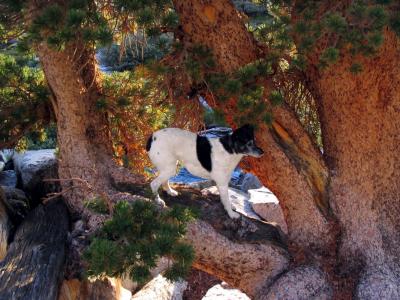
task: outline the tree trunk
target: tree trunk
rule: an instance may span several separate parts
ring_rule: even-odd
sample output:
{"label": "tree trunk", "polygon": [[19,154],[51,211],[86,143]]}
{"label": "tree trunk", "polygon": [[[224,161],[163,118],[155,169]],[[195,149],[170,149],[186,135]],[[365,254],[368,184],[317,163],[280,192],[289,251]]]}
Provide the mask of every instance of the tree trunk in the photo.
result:
{"label": "tree trunk", "polygon": [[163,198],[168,205],[177,204],[196,208],[199,213],[199,218],[189,224],[185,239],[195,248],[196,258],[193,267],[211,274],[226,282],[230,285],[239,288],[252,298],[274,281],[281,274],[288,269],[290,259],[284,235],[278,228],[265,222],[242,217],[238,220],[230,219],[223,207],[218,195],[202,196],[200,192],[192,189],[179,189],[178,197],[172,197],[163,192]]}
{"label": "tree trunk", "polygon": [[[309,57],[308,79],[311,90],[317,102],[324,143],[324,156],[320,153],[290,110],[283,105],[273,111],[274,121],[270,129],[263,125],[257,133],[257,140],[266,152],[263,158],[250,161],[249,166],[278,197],[283,206],[288,227],[289,249],[294,259],[290,269],[267,288],[260,290],[256,297],[267,299],[291,297],[297,298],[320,297],[348,298],[354,295],[363,299],[396,299],[400,297],[398,252],[400,240],[399,236],[400,218],[400,155],[398,149],[400,138],[400,100],[399,39],[391,32],[386,32],[384,45],[377,55],[371,58],[353,57],[345,53],[340,61],[324,71],[318,71],[316,55]],[[197,0],[189,1],[174,0],[174,4],[181,19],[187,23],[182,28],[185,35],[184,41],[205,45],[214,52],[218,71],[230,72],[251,61],[250,57],[257,58],[256,44],[244,33],[237,33],[246,30],[230,1],[219,0],[211,2]],[[360,75],[352,75],[349,69],[353,59],[360,61],[365,70]],[[220,106],[229,116],[236,111],[236,98]],[[222,55],[220,49],[232,50],[236,53],[234,58]],[[311,267],[296,267],[305,262]],[[292,288],[288,294],[288,285]],[[270,84],[266,83],[267,91]]]}
{"label": "tree trunk", "polygon": [[[112,150],[107,114],[96,109],[96,101],[102,96],[98,82],[98,76],[95,64],[94,52],[86,49],[78,43],[74,45],[68,45],[64,51],[51,50],[44,42],[38,48],[37,52],[49,85],[55,96],[55,103],[53,104],[57,119],[58,143],[60,151],[59,160],[59,178],[68,180],[62,183],[63,190],[70,190],[64,196],[71,210],[79,214],[83,213],[83,202],[90,192],[101,191],[107,191],[111,186],[107,175],[112,164]],[[79,180],[86,181],[88,185],[83,184]]]}
{"label": "tree trunk", "polygon": [[[325,251],[334,238],[331,226],[332,220],[329,205],[326,196],[326,187],[328,179],[328,173],[321,155],[295,116],[286,106],[275,109],[274,114],[275,121],[271,130],[265,126],[261,126],[257,133],[257,142],[265,151],[265,155],[260,159],[249,159],[249,167],[278,197],[284,210],[289,230],[289,242],[299,253],[299,257],[305,254],[314,255],[306,249]],[[205,45],[213,51],[218,71],[229,73],[248,63],[256,60],[261,52],[257,47],[257,43],[247,30],[232,3],[226,0],[213,1],[212,5],[206,4],[202,1],[187,1],[175,0],[174,5],[183,23],[184,41],[197,44]],[[229,117],[237,112],[236,103],[237,99],[232,99],[227,103],[221,104],[221,108]],[[206,21],[210,14],[215,17],[212,23]],[[266,94],[272,89],[267,81],[266,86]],[[233,57],[229,56],[230,51],[234,52]],[[235,126],[231,120],[230,125]]]}
{"label": "tree trunk", "polygon": [[54,94],[55,98],[53,105],[57,120],[58,143],[60,152],[59,157],[59,175],[64,193],[63,195],[71,211],[79,215],[89,215],[93,222],[92,227],[96,227],[97,217],[92,214],[84,208],[83,201],[96,196],[107,198],[116,193],[112,184],[116,181],[128,182],[141,180],[136,176],[130,174],[128,170],[117,166],[113,159],[113,150],[107,113],[97,108],[97,102],[102,96],[100,85],[98,81],[100,77],[96,65],[94,50],[84,46],[78,41],[74,44],[68,44],[63,51],[57,51],[49,48],[44,42],[37,47],[37,52],[49,85]]}
{"label": "tree trunk", "polygon": [[[395,299],[400,297],[399,279],[400,215],[400,153],[398,149],[400,142],[400,67],[398,63],[400,56],[400,41],[393,32],[386,31],[384,35],[385,41],[377,55],[367,58],[362,56],[353,58],[345,53],[341,59],[327,70],[323,71],[310,67],[309,77],[318,99],[324,146],[324,155],[330,170],[329,198],[335,213],[339,220],[342,233],[340,245],[340,257],[345,271],[355,273],[362,272],[356,295],[362,299],[378,297]],[[363,71],[355,76],[349,70],[355,58],[362,63]]]}
{"label": "tree trunk", "polygon": [[0,264],[0,299],[8,300],[11,299],[24,299],[28,300],[35,299],[47,299],[52,300],[57,298],[59,288],[63,275],[63,269],[65,258],[65,253],[68,227],[69,223],[67,210],[62,201],[57,201],[45,206],[40,205],[27,216],[16,232],[13,243],[11,243],[6,256]]}

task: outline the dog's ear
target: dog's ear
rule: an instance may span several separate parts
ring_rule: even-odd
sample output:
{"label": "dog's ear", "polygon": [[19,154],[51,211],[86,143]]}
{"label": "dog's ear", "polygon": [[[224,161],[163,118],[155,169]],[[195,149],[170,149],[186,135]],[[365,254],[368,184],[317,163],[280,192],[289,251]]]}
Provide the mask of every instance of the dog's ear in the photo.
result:
{"label": "dog's ear", "polygon": [[249,124],[246,124],[237,129],[233,132],[233,137],[236,138],[243,138],[247,140],[247,139],[249,140],[254,138],[254,128],[253,126]]}
{"label": "dog's ear", "polygon": [[254,126],[253,126],[249,124],[246,124],[235,130],[236,133],[240,133],[244,134],[242,133],[253,134],[254,132]]}
{"label": "dog's ear", "polygon": [[254,132],[254,126],[250,124],[246,124],[242,126],[241,129],[242,129],[248,132]]}

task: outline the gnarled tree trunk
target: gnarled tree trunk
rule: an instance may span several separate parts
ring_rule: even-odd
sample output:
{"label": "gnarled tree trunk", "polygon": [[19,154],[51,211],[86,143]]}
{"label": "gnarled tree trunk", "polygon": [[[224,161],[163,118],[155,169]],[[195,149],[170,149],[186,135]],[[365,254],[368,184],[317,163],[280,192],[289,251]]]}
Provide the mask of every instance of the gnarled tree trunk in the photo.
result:
{"label": "gnarled tree trunk", "polygon": [[79,214],[84,213],[83,202],[90,192],[106,191],[111,188],[109,180],[109,169],[113,165],[111,140],[108,121],[106,113],[96,109],[96,101],[100,100],[101,94],[95,62],[94,51],[86,49],[79,43],[67,45],[65,50],[59,51],[51,49],[44,42],[37,47],[37,52],[49,85],[55,96],[55,100],[53,104],[57,119],[58,141],[60,151],[59,160],[59,178],[67,180],[62,183],[63,189],[69,191],[64,196],[71,210]]}
{"label": "gnarled tree trunk", "polygon": [[398,63],[400,56],[400,43],[394,32],[385,31],[384,36],[384,44],[376,55],[369,58],[361,56],[356,58],[363,65],[363,72],[354,75],[349,71],[353,58],[347,53],[335,64],[327,70],[319,71],[315,68],[308,70],[309,78],[317,96],[324,143],[324,155],[329,167],[330,177],[329,196],[332,207],[339,221],[342,232],[338,258],[343,264],[345,271],[355,273],[360,272],[360,281],[357,287],[357,296],[363,300],[379,296],[386,299],[400,297],[399,255],[400,237],[398,232],[400,227],[400,153],[398,148],[400,144],[400,67]]}
{"label": "gnarled tree trunk", "polygon": [[[289,230],[289,240],[304,250],[310,247],[319,250],[323,249],[332,241],[330,221],[328,217],[330,213],[325,191],[327,182],[328,172],[321,155],[293,113],[286,107],[275,108],[274,114],[275,120],[272,131],[263,125],[257,134],[257,142],[266,152],[262,159],[250,159],[250,167],[253,171],[280,199],[284,209]],[[183,26],[184,33],[188,36],[183,40],[192,43],[205,45],[213,51],[217,65],[218,71],[229,73],[248,63],[256,60],[261,52],[257,48],[257,44],[252,36],[248,32],[238,13],[230,1],[222,0],[214,1],[210,4],[206,4],[202,1],[183,1],[175,0],[174,3],[181,20],[188,23]],[[220,107],[229,115],[233,115],[236,111],[236,99],[232,99]],[[234,51],[234,58],[224,54],[222,48],[227,52]],[[212,23],[206,21],[210,14],[215,17]],[[266,83],[266,94],[271,90],[270,83]],[[308,222],[311,217],[313,222]],[[231,120],[231,125],[235,126]]]}
{"label": "gnarled tree trunk", "polygon": [[[364,69],[360,75],[352,75],[349,71],[352,57],[345,53],[338,63],[323,71],[318,71],[318,60],[313,56],[309,56],[308,80],[311,91],[317,102],[324,143],[324,156],[315,146],[292,112],[285,105],[274,109],[274,121],[270,129],[262,125],[256,137],[266,153],[260,160],[250,162],[250,167],[279,198],[283,206],[288,227],[289,248],[294,258],[293,263],[287,272],[270,285],[259,292],[257,297],[269,299],[291,296],[302,298],[311,296],[345,298],[355,295],[360,298],[378,298],[392,299],[400,297],[398,270],[400,186],[400,153],[397,149],[400,142],[400,118],[399,59],[400,51],[398,38],[391,32],[386,32],[384,45],[376,56],[369,58],[357,58],[362,62]],[[209,1],[186,1],[174,0],[175,7],[183,22],[184,42],[205,45],[214,52],[218,70],[228,73],[258,58],[257,45],[251,38],[230,1],[225,0]],[[228,104],[220,105],[226,113],[231,114],[236,111],[236,99],[231,99]],[[287,286],[292,286],[292,296],[282,291]],[[234,56],[223,55],[221,49],[235,52]],[[266,90],[270,90],[271,83],[266,82]],[[296,267],[304,263],[310,267]]]}

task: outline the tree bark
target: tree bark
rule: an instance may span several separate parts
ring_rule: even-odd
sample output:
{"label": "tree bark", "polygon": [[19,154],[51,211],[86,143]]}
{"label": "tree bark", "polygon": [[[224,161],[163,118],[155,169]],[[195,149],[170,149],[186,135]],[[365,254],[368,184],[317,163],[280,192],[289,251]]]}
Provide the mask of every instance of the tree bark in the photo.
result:
{"label": "tree bark", "polygon": [[177,204],[196,208],[199,213],[199,218],[189,224],[185,239],[194,247],[196,255],[194,267],[217,277],[231,285],[240,289],[252,298],[274,281],[277,277],[288,269],[290,257],[287,249],[286,240],[283,233],[277,227],[261,221],[242,217],[238,220],[230,219],[223,207],[217,195],[202,196],[200,192],[192,189],[179,189],[178,197],[172,197],[163,192],[163,198],[168,205]]}
{"label": "tree bark", "polygon": [[[352,58],[348,53],[343,54],[338,62],[326,70],[322,71],[311,65],[308,73],[310,81],[318,100],[324,146],[324,155],[329,167],[330,175],[329,197],[335,213],[339,220],[342,231],[340,246],[340,255],[344,268],[353,272],[362,272],[357,296],[361,298],[377,295],[383,289],[385,284],[394,280],[399,282],[398,250],[400,245],[398,230],[400,226],[400,154],[398,150],[400,138],[400,67],[397,62],[400,58],[400,43],[394,32],[386,30],[384,34],[384,44],[373,58],[361,56]],[[365,284],[372,276],[382,276],[381,280],[374,280],[375,292],[364,294]],[[361,63],[364,69],[360,74],[354,75],[348,70],[355,59]],[[397,298],[400,292],[397,287]],[[312,56],[309,61],[313,62]]]}
{"label": "tree bark", "polygon": [[[310,286],[325,291],[324,297],[331,295],[329,285],[334,284],[334,298],[344,298],[354,296],[361,298],[400,298],[398,254],[400,240],[398,233],[400,225],[400,155],[397,150],[400,139],[400,72],[398,63],[400,56],[399,40],[393,32],[386,31],[384,44],[377,55],[370,57],[353,57],[348,53],[342,54],[339,62],[323,71],[318,69],[318,53],[312,53],[308,58],[309,67],[306,73],[311,92],[317,101],[318,112],[322,128],[324,152],[322,156],[293,114],[284,105],[273,110],[274,122],[269,130],[264,125],[257,133],[257,140],[266,152],[262,159],[250,161],[249,168],[277,195],[283,206],[288,227],[289,249],[294,256],[294,263],[289,271],[279,278],[267,289],[261,290],[257,297],[276,298],[284,286],[299,281],[299,290]],[[186,23],[182,28],[185,35],[184,41],[205,45],[214,52],[218,71],[230,72],[257,58],[256,44],[245,33],[237,34],[246,30],[230,1],[219,0],[211,2],[198,0],[190,1],[175,0],[174,4],[181,19]],[[360,75],[352,75],[349,69],[354,59],[362,63],[364,70]],[[236,111],[236,98],[220,106],[230,116]],[[311,263],[322,268],[303,270],[295,266],[304,262]],[[221,49],[234,49],[235,59],[221,55]],[[312,289],[296,296],[313,295]],[[307,284],[307,277],[316,278],[316,282]],[[298,276],[310,272],[311,276]]]}
{"label": "tree bark", "polygon": [[85,186],[74,180],[62,182],[63,190],[71,189],[64,196],[71,210],[79,214],[84,213],[83,202],[90,192],[97,191],[107,191],[111,186],[107,175],[112,164],[112,150],[107,115],[103,112],[96,110],[96,102],[101,96],[101,91],[98,82],[98,75],[95,64],[94,51],[86,49],[79,42],[75,45],[71,44],[63,51],[52,50],[43,42],[37,48],[37,52],[49,85],[55,96],[55,111],[57,111],[57,119],[58,141],[60,151],[59,160],[59,179],[80,179],[86,181],[89,186]]}
{"label": "tree bark", "polygon": [[[274,109],[275,121],[271,130],[265,126],[261,126],[257,133],[257,142],[265,151],[265,155],[260,159],[248,159],[248,166],[279,199],[283,207],[289,230],[289,243],[303,255],[307,249],[308,255],[313,255],[308,249],[322,251],[335,240],[332,231],[332,216],[326,194],[326,188],[328,180],[328,172],[321,154],[295,116],[286,106]],[[218,71],[229,73],[259,58],[261,52],[255,40],[246,29],[238,13],[230,1],[221,0],[209,2],[205,1],[187,1],[175,0],[174,4],[180,18],[185,36],[184,41],[207,46],[213,52]],[[228,116],[232,116],[237,112],[236,103],[237,99],[233,98],[227,103],[221,104],[221,108]],[[270,83],[266,82],[266,95],[271,89]],[[214,17],[213,22],[207,22],[210,14]],[[228,120],[231,126],[235,126],[232,120]],[[230,51],[234,52],[230,57]]]}
{"label": "tree bark", "polygon": [[69,222],[67,209],[61,201],[56,201],[44,206],[40,205],[35,210],[31,212],[17,230],[13,242],[11,243],[5,258],[0,264],[0,299],[8,300],[11,299],[47,299],[52,300],[57,298],[60,283],[62,279],[65,256],[66,241]]}

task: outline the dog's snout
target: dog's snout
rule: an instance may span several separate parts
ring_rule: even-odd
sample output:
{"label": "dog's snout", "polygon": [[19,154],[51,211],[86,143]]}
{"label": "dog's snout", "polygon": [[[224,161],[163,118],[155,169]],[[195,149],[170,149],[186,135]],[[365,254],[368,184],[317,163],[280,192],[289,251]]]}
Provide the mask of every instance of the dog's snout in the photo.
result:
{"label": "dog's snout", "polygon": [[252,147],[252,148],[249,154],[249,155],[259,158],[257,157],[261,157],[264,153],[264,151],[260,148],[256,146]]}
{"label": "dog's snout", "polygon": [[258,157],[259,157],[263,156],[264,152],[261,148],[257,147],[256,148],[257,150],[256,151],[258,155]]}

